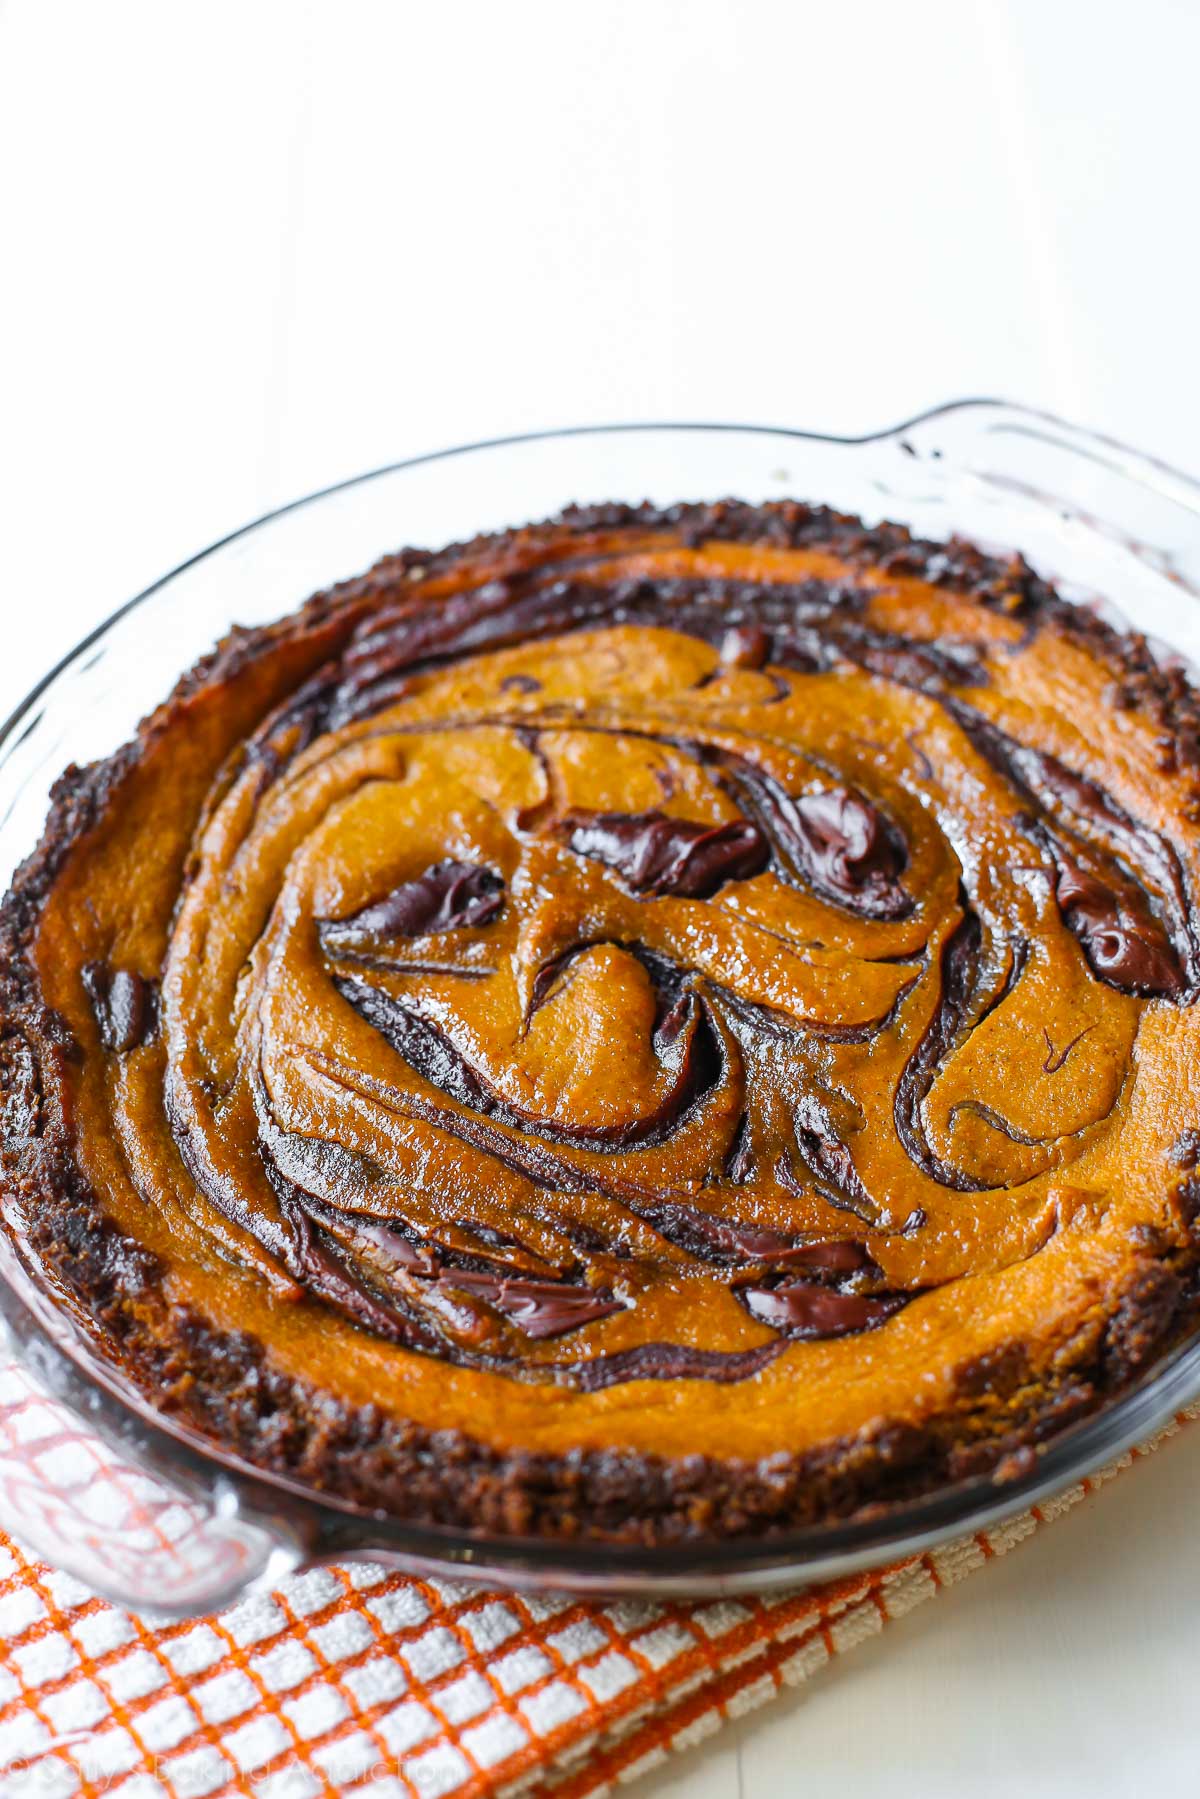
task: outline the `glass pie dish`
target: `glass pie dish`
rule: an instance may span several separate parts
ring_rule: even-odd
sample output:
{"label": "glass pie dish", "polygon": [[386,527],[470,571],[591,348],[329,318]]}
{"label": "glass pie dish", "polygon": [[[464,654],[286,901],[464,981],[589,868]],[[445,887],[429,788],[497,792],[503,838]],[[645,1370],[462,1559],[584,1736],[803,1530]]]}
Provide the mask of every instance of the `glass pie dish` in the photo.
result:
{"label": "glass pie dish", "polygon": [[[959,534],[990,549],[1019,550],[1073,602],[1109,603],[1171,655],[1200,664],[1200,488],[1162,465],[1050,418],[991,402],[963,402],[858,441],[765,429],[685,425],[584,429],[475,445],[383,469],[283,509],[213,546],[125,607],[49,674],[0,732],[0,854],[5,878],[39,838],[50,783],[67,763],[90,763],[130,737],[163,692],[233,624],[253,626],[287,614],[309,594],[406,544],[442,544],[554,514],[572,502],[804,498],[876,521],[888,517],[935,541]],[[1100,1413],[1049,1441],[1028,1473],[1001,1482],[979,1477],[869,1518],[740,1543],[657,1549],[571,1545],[403,1524],[251,1468],[155,1409],[98,1353],[32,1277],[11,1238],[0,1237],[0,1294],[10,1365],[0,1372],[0,1521],[96,1588],[139,1608],[205,1611],[299,1563],[358,1557],[494,1582],[656,1595],[761,1589],[829,1577],[932,1547],[1045,1499],[1148,1434],[1200,1393],[1200,1343],[1186,1342]]]}

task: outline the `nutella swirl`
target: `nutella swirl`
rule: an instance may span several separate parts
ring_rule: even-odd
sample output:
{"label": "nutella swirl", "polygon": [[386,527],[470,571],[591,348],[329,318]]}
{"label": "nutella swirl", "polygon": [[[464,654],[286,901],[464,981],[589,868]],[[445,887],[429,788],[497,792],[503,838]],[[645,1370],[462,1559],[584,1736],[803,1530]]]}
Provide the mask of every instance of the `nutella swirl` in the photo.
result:
{"label": "nutella swirl", "polygon": [[1143,785],[1122,776],[1110,792],[1081,722],[1060,712],[1042,641],[1005,584],[980,601],[951,552],[937,577],[812,547],[749,547],[626,528],[545,534],[381,568],[318,616],[269,641],[229,752],[199,779],[181,880],[162,873],[144,906],[163,936],[157,955],[120,948],[116,929],[80,969],[86,1068],[103,1067],[104,1103],[144,1215],[172,1219],[182,1263],[225,1271],[205,1291],[266,1294],[270,1326],[296,1350],[306,1319],[334,1319],[371,1345],[567,1396],[605,1395],[639,1381],[741,1383],[843,1337],[888,1341],[935,1296],[1020,1269],[1107,1204],[1099,1177],[1128,1123],[1139,1033],[1188,1014],[1200,974],[1187,862]]}
{"label": "nutella swirl", "polygon": [[[1191,1001],[1196,957],[1180,866],[1171,843],[1009,722],[995,702],[993,643],[915,637],[872,618],[872,590],[846,577],[787,579],[628,573],[610,558],[572,560],[382,597],[327,662],[265,717],[213,786],[160,972],[167,1143],[197,1195],[192,1213],[234,1259],[389,1342],[454,1364],[592,1391],[637,1378],[745,1380],[794,1342],[882,1330],[914,1297],[974,1271],[954,1207],[977,1194],[993,1209],[1084,1154],[1111,1127],[1143,1005]],[[126,1058],[158,1023],[149,985],[134,971],[84,970],[105,1053]],[[1036,1253],[1042,1230],[1007,1226],[991,1261]]]}

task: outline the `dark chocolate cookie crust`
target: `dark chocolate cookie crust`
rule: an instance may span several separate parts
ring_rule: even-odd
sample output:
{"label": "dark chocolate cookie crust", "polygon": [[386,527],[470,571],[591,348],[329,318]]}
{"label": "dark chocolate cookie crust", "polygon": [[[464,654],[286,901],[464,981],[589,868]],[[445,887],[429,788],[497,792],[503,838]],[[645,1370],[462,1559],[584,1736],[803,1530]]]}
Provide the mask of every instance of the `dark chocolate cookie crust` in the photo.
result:
{"label": "dark chocolate cookie crust", "polygon": [[[957,1370],[958,1407],[921,1427],[886,1421],[809,1453],[746,1461],[583,1450],[564,1456],[498,1451],[459,1432],[431,1432],[373,1406],[353,1408],[274,1369],[261,1345],[240,1334],[223,1334],[162,1299],[153,1257],[111,1225],[81,1171],[60,1102],[53,1060],[79,1054],[64,1025],[44,1004],[30,950],[41,909],[69,850],[102,818],[106,802],[163,727],[170,702],[125,746],[101,764],[67,770],[54,789],[46,831],[0,907],[0,1169],[12,1199],[6,1224],[20,1251],[99,1348],[165,1413],[258,1467],[355,1506],[411,1521],[506,1535],[648,1544],[758,1538],[892,1506],[975,1475],[1014,1478],[1032,1467],[1038,1444],[1118,1394],[1195,1323],[1200,1249],[1193,1230],[1200,1194],[1191,1145],[1181,1145],[1176,1205],[1189,1230],[1180,1242],[1146,1236],[1132,1272],[1104,1318],[1065,1347],[1052,1371],[1032,1369],[1023,1346]],[[827,509],[788,502],[757,508],[726,502],[664,509],[615,505],[572,510],[550,523],[429,553],[408,549],[313,600],[293,619],[253,631],[236,630],[181,680],[171,700],[222,682],[270,649],[283,631],[319,624],[479,552],[526,552],[552,532],[671,528],[690,542],[718,539],[796,547],[821,544],[846,560],[942,585],[1020,620],[1030,632],[1049,622],[1087,643],[1111,667],[1113,703],[1154,721],[1163,768],[1200,778],[1200,702],[1181,671],[1161,668],[1142,637],[1119,633],[1092,613],[1064,602],[1018,558],[1000,560],[956,539],[943,545],[915,539],[901,525],[868,526]]]}

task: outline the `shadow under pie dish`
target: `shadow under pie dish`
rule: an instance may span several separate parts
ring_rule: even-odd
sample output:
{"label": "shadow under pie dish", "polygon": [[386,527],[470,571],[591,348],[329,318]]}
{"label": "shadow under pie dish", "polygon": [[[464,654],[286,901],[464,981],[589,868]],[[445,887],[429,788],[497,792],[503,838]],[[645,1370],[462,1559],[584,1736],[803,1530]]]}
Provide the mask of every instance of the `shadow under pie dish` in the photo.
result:
{"label": "shadow under pie dish", "polygon": [[1120,1390],[1191,1323],[1194,1285],[1195,702],[1184,678],[1011,562],[801,505],[595,509],[442,552],[393,556],[277,625],[233,636],[189,675],[125,750],[60,782],[43,844],[19,873],[3,913],[7,1221],[49,1288],[159,1407],[258,1467],[398,1518],[506,1533],[648,1543],[762,1536],[925,1494],[984,1470],[1023,1470],[1038,1442]]}

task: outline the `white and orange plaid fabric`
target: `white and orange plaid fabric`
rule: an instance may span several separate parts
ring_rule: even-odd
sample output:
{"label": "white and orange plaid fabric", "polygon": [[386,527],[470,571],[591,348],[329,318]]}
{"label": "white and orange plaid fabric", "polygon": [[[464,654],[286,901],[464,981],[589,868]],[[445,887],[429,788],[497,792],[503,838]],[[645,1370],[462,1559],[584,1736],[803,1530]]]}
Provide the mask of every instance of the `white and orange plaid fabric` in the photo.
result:
{"label": "white and orange plaid fabric", "polygon": [[[499,1594],[361,1564],[312,1569],[204,1619],[158,1625],[105,1601],[0,1535],[0,1791],[9,1799],[54,1799],[105,1794],[110,1799],[303,1799],[362,1795],[362,1799],[481,1799],[485,1795],[596,1799],[770,1699],[1032,1534],[1174,1431],[1195,1408],[1143,1447],[1046,1505],[933,1553],[794,1595],[667,1604]],[[34,1517],[39,1471],[54,1457],[60,1527],[98,1559],[133,1555],[165,1578],[193,1524],[186,1505],[63,1422],[70,1417],[13,1366],[0,1371],[0,1501],[9,1517]]]}

